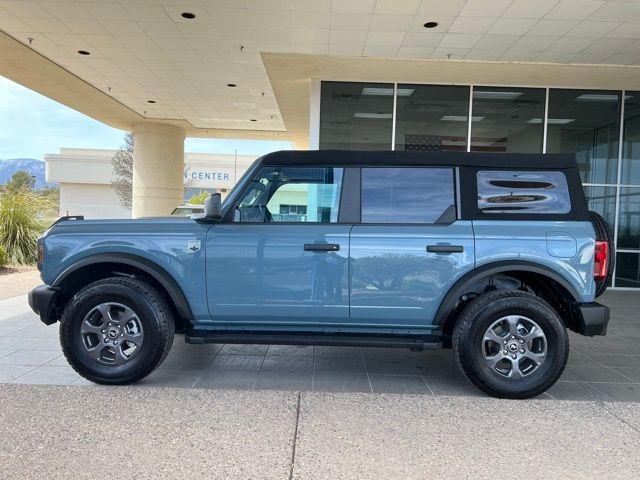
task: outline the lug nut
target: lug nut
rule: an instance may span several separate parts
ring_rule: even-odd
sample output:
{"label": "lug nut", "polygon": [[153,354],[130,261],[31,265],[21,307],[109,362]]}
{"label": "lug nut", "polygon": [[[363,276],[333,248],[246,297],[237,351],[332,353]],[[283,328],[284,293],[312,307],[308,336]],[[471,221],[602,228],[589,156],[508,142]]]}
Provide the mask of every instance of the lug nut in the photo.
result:
{"label": "lug nut", "polygon": [[511,339],[514,339],[516,337],[513,335],[512,334]]}
{"label": "lug nut", "polygon": [[125,334],[121,333],[120,337],[123,337],[124,335]]}
{"label": "lug nut", "polygon": [[[112,323],[110,322],[109,321],[108,326],[112,326]],[[513,338],[513,337],[512,336],[512,338]]]}
{"label": "lug nut", "polygon": [[103,328],[101,331],[102,334],[105,334],[106,332]]}
{"label": "lug nut", "polygon": [[506,349],[505,351],[504,349],[502,352],[503,355],[506,355],[507,353]]}
{"label": "lug nut", "polygon": [[116,341],[118,340],[114,341],[114,345],[118,345],[118,341]]}
{"label": "lug nut", "polygon": [[519,340],[521,344],[525,342],[523,341],[525,340],[521,339]]}
{"label": "lug nut", "polygon": [[525,353],[524,349],[520,349],[520,353],[522,354]]}
{"label": "lug nut", "polygon": [[516,359],[516,355],[514,354],[512,354],[512,358],[515,359]]}

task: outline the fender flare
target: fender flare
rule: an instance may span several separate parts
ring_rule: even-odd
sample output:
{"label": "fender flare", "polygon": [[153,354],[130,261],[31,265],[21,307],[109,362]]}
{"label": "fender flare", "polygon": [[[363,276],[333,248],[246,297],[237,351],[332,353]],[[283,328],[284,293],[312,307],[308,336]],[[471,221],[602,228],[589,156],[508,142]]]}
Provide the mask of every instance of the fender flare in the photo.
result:
{"label": "fender flare", "polygon": [[570,294],[575,302],[580,302],[580,297],[574,286],[557,272],[547,267],[532,262],[522,261],[500,261],[481,266],[464,275],[451,287],[441,303],[434,320],[434,324],[441,326],[446,323],[450,315],[454,310],[458,299],[465,294],[473,283],[484,278],[497,274],[515,270],[529,272],[539,274],[545,276],[563,286]]}
{"label": "fender flare", "polygon": [[189,320],[194,319],[188,302],[181,288],[174,278],[163,268],[152,261],[142,257],[130,254],[122,253],[103,253],[101,254],[96,254],[85,257],[75,262],[63,270],[56,278],[51,287],[60,287],[66,278],[78,270],[87,266],[102,263],[117,263],[131,266],[141,270],[158,282],[167,292],[177,311],[181,318]]}

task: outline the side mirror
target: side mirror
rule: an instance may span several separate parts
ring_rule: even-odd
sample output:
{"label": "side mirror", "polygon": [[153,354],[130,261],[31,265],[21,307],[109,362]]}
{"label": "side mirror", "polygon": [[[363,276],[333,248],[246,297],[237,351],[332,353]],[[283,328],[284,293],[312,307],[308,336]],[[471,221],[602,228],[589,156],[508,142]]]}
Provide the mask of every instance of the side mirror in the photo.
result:
{"label": "side mirror", "polygon": [[213,193],[205,200],[204,205],[204,218],[207,220],[220,220],[222,215],[221,208],[221,193]]}

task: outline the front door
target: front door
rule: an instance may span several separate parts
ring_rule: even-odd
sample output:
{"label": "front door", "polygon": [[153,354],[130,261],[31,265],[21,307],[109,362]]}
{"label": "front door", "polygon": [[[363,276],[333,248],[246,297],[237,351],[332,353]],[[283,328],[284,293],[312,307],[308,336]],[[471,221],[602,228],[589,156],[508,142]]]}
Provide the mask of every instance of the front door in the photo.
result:
{"label": "front door", "polygon": [[453,168],[401,167],[367,168],[362,168],[362,190],[361,223],[353,226],[350,245],[351,263],[351,323],[405,331],[425,329],[426,334],[431,327],[433,318],[442,299],[454,282],[474,267],[474,242],[471,222],[457,219],[456,210],[454,172]]}
{"label": "front door", "polygon": [[343,169],[327,167],[262,167],[247,186],[236,206],[232,222],[216,224],[209,230],[206,248],[208,305],[215,326],[232,328],[236,324],[242,324],[242,328],[270,328],[276,330],[282,326],[323,324],[332,323],[341,324],[348,321],[349,310],[348,279],[349,234],[351,226],[337,223]]}

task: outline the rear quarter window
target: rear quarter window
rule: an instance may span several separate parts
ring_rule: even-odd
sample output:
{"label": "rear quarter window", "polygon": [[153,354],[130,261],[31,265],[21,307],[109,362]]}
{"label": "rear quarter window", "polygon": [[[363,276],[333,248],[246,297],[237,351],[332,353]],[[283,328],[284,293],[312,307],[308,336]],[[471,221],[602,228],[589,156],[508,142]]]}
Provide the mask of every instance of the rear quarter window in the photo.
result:
{"label": "rear quarter window", "polygon": [[477,171],[478,201],[478,208],[482,213],[493,214],[565,214],[571,212],[571,203],[569,190],[565,173],[558,171],[491,171]]}

